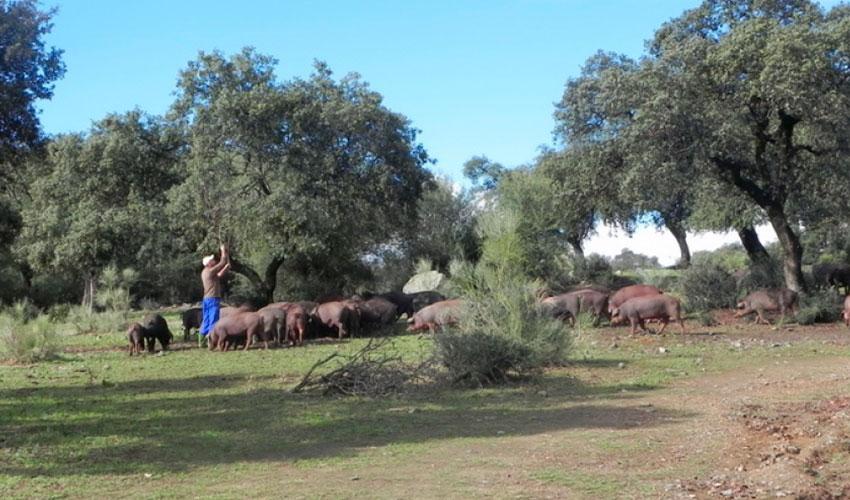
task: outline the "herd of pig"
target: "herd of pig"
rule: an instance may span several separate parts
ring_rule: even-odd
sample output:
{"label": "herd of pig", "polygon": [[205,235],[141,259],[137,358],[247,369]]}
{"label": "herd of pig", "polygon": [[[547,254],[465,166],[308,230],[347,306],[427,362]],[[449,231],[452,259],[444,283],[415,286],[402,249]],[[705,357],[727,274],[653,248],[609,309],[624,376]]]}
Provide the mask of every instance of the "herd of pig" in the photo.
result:
{"label": "herd of pig", "polygon": [[[428,328],[432,329],[457,321],[461,300],[447,300],[437,291],[425,291],[410,294],[395,292],[349,297],[326,297],[316,302],[275,302],[258,309],[248,305],[221,308],[219,319],[207,337],[209,349],[222,351],[241,345],[248,349],[253,339],[258,339],[267,348],[272,341],[276,344],[301,345],[307,336],[358,336],[365,330],[382,325],[395,323],[402,315],[407,315],[410,332]],[[141,322],[132,324],[127,331],[131,355],[146,350],[153,353],[155,343],[159,342],[164,351],[174,337],[161,315],[149,314]],[[184,341],[188,341],[190,330],[200,328],[202,320],[202,309],[192,308],[181,312],[184,335]]]}
{"label": "herd of pig", "polygon": [[[614,324],[629,322],[632,335],[636,334],[638,326],[646,332],[645,321],[659,321],[662,326],[658,333],[662,333],[671,319],[678,322],[684,334],[685,330],[680,301],[651,285],[638,284],[624,287],[612,294],[610,290],[596,285],[581,287],[559,295],[542,298],[541,304],[545,311],[557,318],[573,323],[580,313],[587,310],[592,316],[595,325],[602,318],[608,319]],[[770,312],[780,313],[783,317],[789,312],[795,313],[798,301],[797,293],[789,289],[770,289],[755,291],[737,303],[736,318],[756,313],[756,323],[769,323],[765,313]],[[845,306],[845,310],[850,310],[850,297]]]}
{"label": "herd of pig", "polygon": [[[306,336],[334,335],[340,338],[360,335],[364,329],[395,322],[403,315],[407,315],[408,331],[413,332],[427,329],[431,332],[458,322],[463,310],[463,299],[446,300],[439,292],[430,291],[411,294],[392,292],[376,295],[345,297],[330,297],[317,302],[276,302],[259,309],[246,306],[222,308],[219,319],[208,336],[209,349],[223,351],[243,345],[247,350],[255,337],[268,348],[270,341],[277,344],[302,345]],[[637,334],[637,327],[646,332],[645,321],[659,321],[662,326],[658,333],[662,333],[671,320],[679,323],[684,334],[685,330],[680,301],[651,285],[638,284],[624,287],[614,292],[597,285],[584,286],[553,296],[547,294],[540,299],[541,310],[552,317],[573,324],[581,312],[588,312],[596,325],[603,317],[614,324],[629,322],[632,335]],[[757,322],[769,323],[766,312],[778,313],[782,316],[797,312],[798,294],[790,289],[770,289],[753,292],[738,303],[735,318],[755,313]],[[152,353],[155,341],[159,341],[164,351],[173,338],[165,320],[157,314],[151,314],[129,327],[130,354],[139,353],[146,347]],[[191,329],[200,327],[202,317],[201,308],[193,308],[182,312],[184,341],[188,340]],[[850,295],[845,301],[842,318],[850,326]]]}

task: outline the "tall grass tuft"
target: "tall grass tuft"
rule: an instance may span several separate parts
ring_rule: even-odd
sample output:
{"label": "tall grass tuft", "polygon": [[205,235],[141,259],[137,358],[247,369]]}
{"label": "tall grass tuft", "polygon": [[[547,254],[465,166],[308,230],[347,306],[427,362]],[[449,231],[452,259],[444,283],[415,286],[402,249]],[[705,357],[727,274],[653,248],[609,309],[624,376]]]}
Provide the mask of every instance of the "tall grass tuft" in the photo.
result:
{"label": "tall grass tuft", "polygon": [[455,261],[450,266],[452,286],[464,299],[464,306],[458,328],[436,334],[436,357],[448,370],[454,381],[470,380],[480,385],[505,382],[513,376],[527,376],[537,374],[543,367],[564,362],[571,342],[563,322],[554,321],[539,309],[535,292],[542,283],[528,280],[522,273],[523,254],[516,230],[519,221],[511,212],[487,213],[481,217],[479,229],[484,239],[481,260],[476,264]]}
{"label": "tall grass tuft", "polygon": [[61,347],[61,339],[57,334],[55,328],[47,315],[41,315],[29,321],[23,320],[4,313],[0,318],[0,342],[3,358],[8,360],[27,363],[51,359],[55,358]]}
{"label": "tall grass tuft", "polygon": [[126,326],[127,318],[127,312],[123,311],[109,310],[101,312],[94,311],[84,306],[74,306],[69,309],[65,321],[71,325],[76,334],[98,332],[105,332],[119,330]]}

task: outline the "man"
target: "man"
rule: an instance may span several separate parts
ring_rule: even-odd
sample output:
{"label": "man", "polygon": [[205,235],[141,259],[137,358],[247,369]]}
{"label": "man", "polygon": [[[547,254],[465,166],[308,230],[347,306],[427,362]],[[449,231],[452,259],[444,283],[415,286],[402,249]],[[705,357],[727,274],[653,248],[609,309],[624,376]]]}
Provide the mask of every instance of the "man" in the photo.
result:
{"label": "man", "polygon": [[219,319],[221,289],[220,278],[224,276],[231,267],[226,245],[222,243],[221,248],[221,261],[216,261],[214,255],[205,256],[202,260],[204,267],[201,273],[201,278],[204,292],[203,297],[203,320],[200,330],[199,343],[212,330],[213,326]]}

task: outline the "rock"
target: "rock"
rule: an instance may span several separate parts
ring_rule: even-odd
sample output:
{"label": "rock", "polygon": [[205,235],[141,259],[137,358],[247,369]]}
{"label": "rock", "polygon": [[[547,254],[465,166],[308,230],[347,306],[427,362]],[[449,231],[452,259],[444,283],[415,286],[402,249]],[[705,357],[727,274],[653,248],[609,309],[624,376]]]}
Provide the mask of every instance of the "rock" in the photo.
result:
{"label": "rock", "polygon": [[609,349],[616,349],[620,346],[615,342],[609,346]]}
{"label": "rock", "polygon": [[624,362],[619,362],[618,364],[618,368],[623,369],[627,366],[626,365]]}
{"label": "rock", "polygon": [[439,286],[445,282],[445,275],[436,271],[428,271],[428,272],[417,274],[410,278],[407,283],[403,286],[403,292],[407,294],[425,291],[437,290]]}
{"label": "rock", "polygon": [[664,354],[664,353],[668,353],[670,352],[667,348],[663,347],[659,347],[658,350],[658,352]]}
{"label": "rock", "polygon": [[785,449],[787,452],[795,455],[800,453],[800,448],[794,445],[787,445]]}

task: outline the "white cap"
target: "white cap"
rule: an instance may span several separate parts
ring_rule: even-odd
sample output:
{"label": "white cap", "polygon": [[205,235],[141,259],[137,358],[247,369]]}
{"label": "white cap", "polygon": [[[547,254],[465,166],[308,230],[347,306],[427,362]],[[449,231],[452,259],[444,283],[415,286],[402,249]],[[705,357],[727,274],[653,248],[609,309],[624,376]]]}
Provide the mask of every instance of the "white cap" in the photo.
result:
{"label": "white cap", "polygon": [[204,257],[203,256],[202,263],[205,266],[207,266],[210,261],[214,260],[214,255],[209,255]]}

